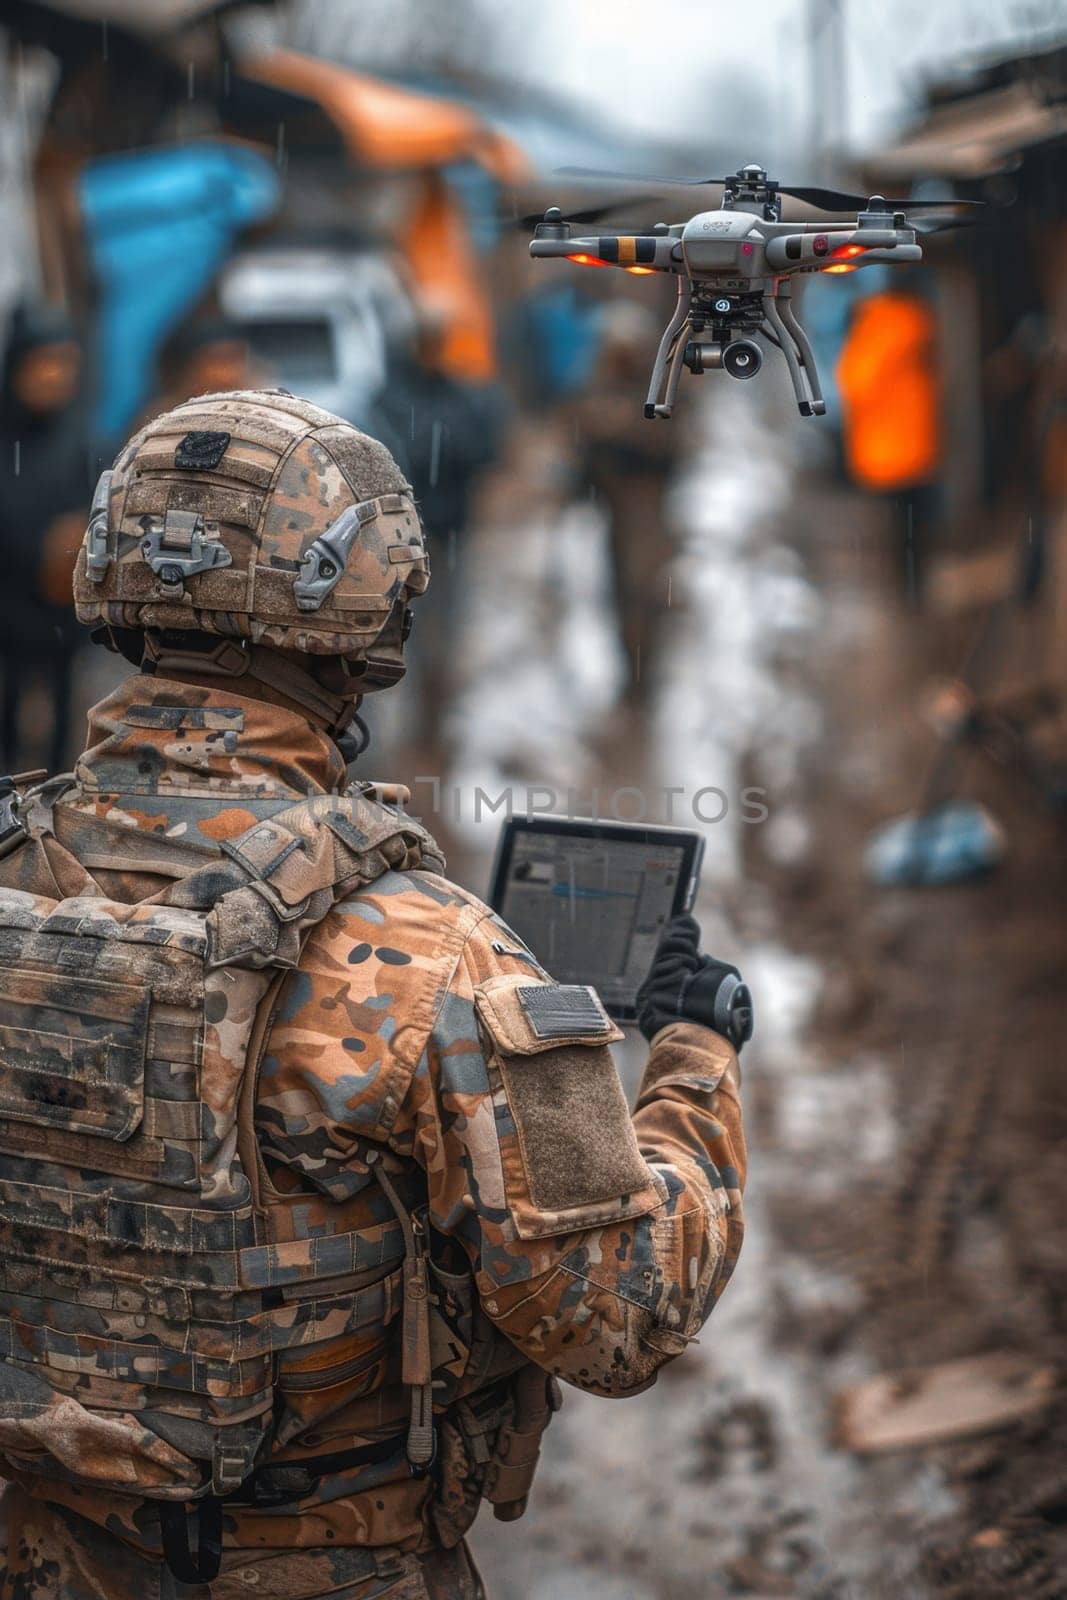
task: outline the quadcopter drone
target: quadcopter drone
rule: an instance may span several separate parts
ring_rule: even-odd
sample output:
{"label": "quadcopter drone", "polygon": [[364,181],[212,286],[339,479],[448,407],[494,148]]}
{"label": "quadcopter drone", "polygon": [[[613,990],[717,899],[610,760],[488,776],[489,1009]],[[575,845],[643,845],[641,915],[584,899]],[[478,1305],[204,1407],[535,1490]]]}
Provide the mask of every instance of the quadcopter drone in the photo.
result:
{"label": "quadcopter drone", "polygon": [[[811,345],[792,308],[792,279],[798,275],[820,272],[846,274],[871,263],[915,263],[923,257],[907,212],[922,207],[950,213],[978,203],[972,201],[892,201],[876,195],[867,199],[826,189],[785,187],[754,163],[723,179],[667,180],[673,183],[722,184],[721,206],[700,212],[686,222],[594,237],[574,236],[573,225],[593,222],[621,205],[620,201],[565,217],[558,207],[550,207],[541,218],[523,219],[534,231],[529,253],[536,258],[561,257],[583,265],[616,265],[634,274],[671,273],[678,277],[678,301],[658,348],[644,410],[646,419],[671,417],[683,366],[696,374],[719,367],[736,379],[752,378],[763,364],[758,335],[783,353],[802,417],[826,413]],[[855,222],[781,222],[782,197],[785,193],[827,210],[856,208]],[[562,172],[582,179],[619,177],[571,167]]]}

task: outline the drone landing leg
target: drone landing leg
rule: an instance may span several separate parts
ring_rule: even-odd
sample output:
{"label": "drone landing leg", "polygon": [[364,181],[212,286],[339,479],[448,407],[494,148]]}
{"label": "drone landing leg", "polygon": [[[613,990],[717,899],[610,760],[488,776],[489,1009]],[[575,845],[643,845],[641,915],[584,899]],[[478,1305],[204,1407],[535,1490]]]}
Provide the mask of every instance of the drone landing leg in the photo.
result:
{"label": "drone landing leg", "polygon": [[814,415],[825,415],[826,406],[822,393],[813,351],[809,340],[792,307],[792,285],[787,283],[779,290],[778,307],[781,320],[792,336],[800,357],[800,362],[805,372],[811,396],[811,410]]}
{"label": "drone landing leg", "polygon": [[763,297],[763,310],[765,319],[777,336],[787,365],[801,416],[811,416],[814,412],[814,401],[808,382],[808,375],[803,366],[801,353],[790,330],[780,314],[775,295],[767,292]]}
{"label": "drone landing leg", "polygon": [[690,330],[687,320],[675,337],[667,366],[667,374],[666,387],[661,404],[656,407],[655,416],[669,418],[672,414],[675,403],[684,362],[684,356]]}
{"label": "drone landing leg", "polygon": [[645,419],[669,418],[672,412],[681,373],[681,356],[684,351],[683,332],[688,322],[692,290],[687,280],[680,278],[676,308],[662,336],[654,364],[644,410]]}

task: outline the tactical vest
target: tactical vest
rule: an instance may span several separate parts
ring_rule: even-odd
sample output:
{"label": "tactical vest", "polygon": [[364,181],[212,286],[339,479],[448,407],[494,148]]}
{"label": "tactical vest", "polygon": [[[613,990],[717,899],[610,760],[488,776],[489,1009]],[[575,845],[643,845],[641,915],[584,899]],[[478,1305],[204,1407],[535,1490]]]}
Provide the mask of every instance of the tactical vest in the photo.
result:
{"label": "tactical vest", "polygon": [[[403,1296],[403,1378],[414,1396],[408,1458],[427,1466],[433,1450],[424,1221],[401,1206],[388,1176],[380,1179],[397,1217],[390,1228],[283,1241],[261,1196],[262,1167],[253,1125],[257,1073],[281,982],[298,963],[307,935],[337,901],[391,869],[441,866],[433,841],[416,824],[361,797],[324,796],[294,805],[222,845],[222,857],[135,905],[88,896],[58,901],[0,888],[0,1465],[171,1504],[222,1497],[244,1486],[271,1444],[273,1362],[280,1351],[333,1339],[378,1307],[383,1322]],[[209,1579],[221,1527],[201,1534],[201,1565],[182,1558],[183,1513],[175,1570],[190,1579]],[[27,815],[30,835],[49,832],[49,812],[40,804]],[[522,1488],[501,1481],[499,1499]]]}

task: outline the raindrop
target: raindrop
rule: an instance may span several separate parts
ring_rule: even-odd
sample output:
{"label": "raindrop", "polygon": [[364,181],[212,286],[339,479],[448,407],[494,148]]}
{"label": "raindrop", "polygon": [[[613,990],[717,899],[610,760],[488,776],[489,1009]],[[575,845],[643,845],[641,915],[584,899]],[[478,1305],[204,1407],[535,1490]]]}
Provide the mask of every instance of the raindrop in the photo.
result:
{"label": "raindrop", "polygon": [[640,682],[641,678],[642,665],[641,652],[641,645],[638,641],[635,647],[634,682]]}
{"label": "raindrop", "polygon": [[456,565],[457,543],[457,538],[456,531],[453,527],[449,532],[448,539],[448,567],[449,571],[454,571]]}
{"label": "raindrop", "polygon": [[672,574],[668,571],[667,580],[667,587],[666,602],[668,610],[672,605]]}
{"label": "raindrop", "polygon": [[914,542],[914,509],[913,504],[909,499],[907,507],[906,555],[906,579],[908,596],[913,605],[916,601],[917,591],[916,553]]}
{"label": "raindrop", "polygon": [[109,47],[108,24],[107,19],[101,19],[101,55],[104,62],[107,62],[109,58]]}
{"label": "raindrop", "polygon": [[14,443],[14,476],[19,477],[21,469],[21,442],[17,440]]}
{"label": "raindrop", "polygon": [[195,95],[195,63],[190,60],[187,65],[187,97],[191,102]]}
{"label": "raindrop", "polygon": [[442,425],[440,420],[435,420],[432,427],[431,440],[431,453],[428,480],[431,487],[436,487],[438,482],[440,462],[440,450],[442,431]]}

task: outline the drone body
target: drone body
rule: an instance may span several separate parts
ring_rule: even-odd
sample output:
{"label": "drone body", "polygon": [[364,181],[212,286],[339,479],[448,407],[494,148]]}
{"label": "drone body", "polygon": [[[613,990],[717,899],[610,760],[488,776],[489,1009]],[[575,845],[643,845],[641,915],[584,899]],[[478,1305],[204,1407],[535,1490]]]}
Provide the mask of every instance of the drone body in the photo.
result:
{"label": "drone body", "polygon": [[758,166],[748,166],[723,181],[722,204],[675,225],[659,224],[647,232],[578,238],[558,208],[550,208],[536,225],[529,252],[535,257],[561,257],[586,265],[616,265],[634,273],[672,273],[678,278],[678,302],[658,349],[644,411],[647,419],[671,417],[683,365],[695,373],[719,367],[735,378],[753,377],[763,363],[759,338],[782,350],[802,416],[822,415],[826,410],[810,343],[795,315],[791,302],[793,277],[814,272],[847,273],[867,264],[918,262],[923,252],[901,203],[873,196],[853,221],[782,223],[780,193],[789,191],[803,198],[832,192],[815,190],[785,191]]}

